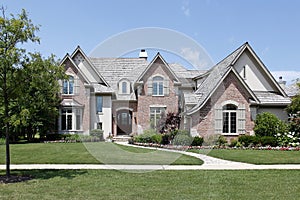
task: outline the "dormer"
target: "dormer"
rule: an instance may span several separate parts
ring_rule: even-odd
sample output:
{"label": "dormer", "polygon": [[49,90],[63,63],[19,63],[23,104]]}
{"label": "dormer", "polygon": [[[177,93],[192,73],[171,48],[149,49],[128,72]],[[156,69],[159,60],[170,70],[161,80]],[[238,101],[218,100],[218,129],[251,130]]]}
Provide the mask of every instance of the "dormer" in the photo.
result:
{"label": "dormer", "polygon": [[121,94],[130,94],[131,92],[131,83],[128,79],[125,78],[121,79],[118,83],[118,93]]}

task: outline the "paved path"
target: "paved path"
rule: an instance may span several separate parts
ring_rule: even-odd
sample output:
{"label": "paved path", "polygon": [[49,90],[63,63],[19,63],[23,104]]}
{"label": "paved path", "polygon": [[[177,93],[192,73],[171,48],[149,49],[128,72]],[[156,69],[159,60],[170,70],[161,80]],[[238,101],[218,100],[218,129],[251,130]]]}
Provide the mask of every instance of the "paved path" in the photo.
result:
{"label": "paved path", "polygon": [[[245,170],[262,169],[260,170],[267,169],[300,169],[300,165],[295,164],[267,165],[259,165],[237,162],[229,161],[211,157],[206,155],[189,152],[173,150],[168,150],[159,148],[143,147],[139,148],[157,149],[157,150],[173,152],[180,153],[191,156],[196,157],[204,161],[204,165],[120,165],[98,164],[21,164],[17,165],[13,164],[9,166],[12,170],[19,169],[106,169],[125,170],[123,171],[130,170],[144,170],[148,171],[155,170]],[[0,165],[0,170],[5,170],[5,165]],[[124,143],[119,143],[121,144],[131,146],[131,145]]]}

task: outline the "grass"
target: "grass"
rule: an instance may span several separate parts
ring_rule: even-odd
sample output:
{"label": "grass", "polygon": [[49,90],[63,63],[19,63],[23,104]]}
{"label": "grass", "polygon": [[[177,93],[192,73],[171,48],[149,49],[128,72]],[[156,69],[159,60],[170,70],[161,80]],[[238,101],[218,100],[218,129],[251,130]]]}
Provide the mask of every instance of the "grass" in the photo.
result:
{"label": "grass", "polygon": [[[11,144],[11,163],[14,164],[103,164],[101,163],[110,164],[153,164],[198,165],[204,164],[202,163],[204,162],[196,158],[175,153],[166,152],[129,147],[122,147],[113,143],[99,142],[101,143],[47,143],[25,144]],[[0,164],[5,164],[5,146],[0,144]]]}
{"label": "grass", "polygon": [[203,153],[213,157],[219,158],[227,160],[242,162],[254,164],[300,164],[300,151],[286,151],[264,150],[237,150],[229,149],[231,150],[221,149],[214,149],[209,151],[201,150],[191,150],[191,151],[199,153]]}
{"label": "grass", "polygon": [[[145,173],[128,173],[120,171],[108,170],[30,170],[28,171],[13,171],[13,174],[31,174],[35,179],[26,182],[10,184],[0,184],[0,199],[28,199],[32,200],[47,199],[146,199],[220,199],[225,200],[246,199],[299,199],[300,185],[300,171],[296,170],[268,170],[206,171],[202,170],[198,171],[156,171]],[[0,175],[4,175],[4,171],[0,171]]]}

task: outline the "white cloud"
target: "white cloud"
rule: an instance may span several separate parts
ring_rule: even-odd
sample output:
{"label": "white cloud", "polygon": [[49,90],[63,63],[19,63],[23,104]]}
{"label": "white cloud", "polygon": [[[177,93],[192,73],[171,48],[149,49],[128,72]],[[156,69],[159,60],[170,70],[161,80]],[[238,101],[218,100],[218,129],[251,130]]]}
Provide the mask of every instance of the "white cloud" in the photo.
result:
{"label": "white cloud", "polygon": [[278,80],[281,75],[284,81],[287,81],[287,84],[291,84],[291,83],[295,82],[296,79],[300,79],[300,71],[273,71],[271,72],[275,79]]}
{"label": "white cloud", "polygon": [[188,17],[190,16],[190,7],[189,9],[190,5],[189,7],[189,1],[185,0],[184,2],[183,0],[183,5],[181,6],[181,10],[182,10],[184,15]]}
{"label": "white cloud", "polygon": [[183,57],[184,58],[189,62],[195,67],[200,68],[206,68],[208,64],[206,61],[200,58],[200,52],[196,50],[194,50],[190,48],[182,48],[180,52]]}

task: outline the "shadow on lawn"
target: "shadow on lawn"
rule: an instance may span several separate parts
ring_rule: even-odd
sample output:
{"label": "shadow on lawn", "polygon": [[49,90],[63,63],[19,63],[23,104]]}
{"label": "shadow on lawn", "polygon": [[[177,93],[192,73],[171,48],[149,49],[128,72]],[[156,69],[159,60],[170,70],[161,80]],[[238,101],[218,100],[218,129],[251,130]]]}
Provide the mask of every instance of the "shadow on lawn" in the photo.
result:
{"label": "shadow on lawn", "polygon": [[0,172],[0,184],[15,183],[27,181],[36,179],[39,180],[45,180],[55,178],[57,177],[60,178],[72,179],[76,177],[87,173],[87,171],[83,170],[14,170],[12,171],[11,172],[11,177],[9,178],[6,177],[3,172]]}

